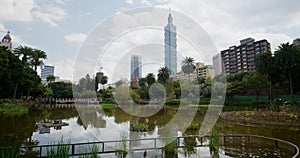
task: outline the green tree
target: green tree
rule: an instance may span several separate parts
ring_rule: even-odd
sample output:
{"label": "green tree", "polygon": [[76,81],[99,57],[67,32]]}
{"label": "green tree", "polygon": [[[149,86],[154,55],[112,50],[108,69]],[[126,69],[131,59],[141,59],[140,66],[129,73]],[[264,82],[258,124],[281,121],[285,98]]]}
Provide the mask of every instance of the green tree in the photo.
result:
{"label": "green tree", "polygon": [[100,81],[101,85],[102,84],[104,90],[104,85],[107,84],[108,80],[108,77],[106,76],[102,76],[101,80]]}
{"label": "green tree", "polygon": [[182,67],[181,67],[183,72],[188,74],[189,77],[191,72],[192,73],[193,73],[195,69],[196,66],[195,65],[194,58],[190,57],[186,57],[182,62]]}
{"label": "green tree", "polygon": [[287,73],[287,77],[289,81],[289,86],[291,98],[291,101],[294,102],[293,82],[293,74],[297,67],[299,67],[300,57],[300,53],[296,46],[288,42],[286,43],[282,43],[275,52],[275,57],[276,65],[285,72]]}
{"label": "green tree", "polygon": [[37,71],[37,67],[41,65],[43,62],[43,60],[47,59],[47,56],[45,52],[41,50],[37,49],[33,49],[33,50],[29,57],[30,59],[29,58],[30,62],[30,66],[31,65],[33,66],[35,71]]}
{"label": "green tree", "polygon": [[5,47],[1,47],[0,50],[0,61],[1,59],[0,66],[0,97],[3,98],[7,98],[9,97],[14,99],[15,100],[18,96],[21,97],[26,94],[27,98],[30,95],[34,97],[41,94],[42,92],[40,88],[42,87],[38,84],[36,84],[36,80],[40,82],[40,80],[39,76],[37,76],[36,72],[31,69],[27,64],[23,64],[21,60],[9,51]]}
{"label": "green tree", "polygon": [[147,85],[147,83],[146,78],[140,78],[139,81],[139,86],[142,87],[146,87]]}
{"label": "green tree", "polygon": [[18,56],[22,56],[22,63],[25,65],[29,64],[28,63],[28,59],[33,53],[33,49],[31,47],[25,46],[20,45],[20,46],[15,49],[14,53]]}
{"label": "green tree", "polygon": [[232,100],[234,95],[240,94],[244,93],[246,89],[245,90],[245,86],[242,81],[244,76],[250,73],[248,72],[242,72],[240,73],[228,75],[226,76],[227,80],[226,87],[226,95],[228,99]]}
{"label": "green tree", "polygon": [[58,98],[73,98],[72,85],[72,83],[58,82],[54,82],[56,83],[52,83],[51,86],[53,94],[53,97]]}
{"label": "green tree", "polygon": [[55,81],[55,76],[53,75],[49,75],[46,77],[46,81],[51,84],[52,83]]}
{"label": "green tree", "polygon": [[144,78],[146,78],[146,83],[147,81],[148,86],[150,86],[156,82],[156,81],[155,77],[153,73],[148,73],[150,74],[146,74],[148,75]]}
{"label": "green tree", "polygon": [[268,87],[268,80],[266,76],[261,74],[257,72],[251,72],[243,77],[242,84],[249,90],[254,90],[256,95],[256,103],[258,100],[258,98],[261,92]]}
{"label": "green tree", "polygon": [[266,75],[269,81],[269,101],[270,105],[272,102],[272,81],[273,77],[272,76],[275,68],[274,63],[274,59],[271,52],[266,52],[256,55],[255,59],[255,63],[257,71],[258,72],[263,75]]}
{"label": "green tree", "polygon": [[157,77],[158,75],[158,82],[163,83],[161,84],[165,84],[167,81],[168,79],[169,81],[169,72],[168,68],[164,67],[161,67],[158,72]]}

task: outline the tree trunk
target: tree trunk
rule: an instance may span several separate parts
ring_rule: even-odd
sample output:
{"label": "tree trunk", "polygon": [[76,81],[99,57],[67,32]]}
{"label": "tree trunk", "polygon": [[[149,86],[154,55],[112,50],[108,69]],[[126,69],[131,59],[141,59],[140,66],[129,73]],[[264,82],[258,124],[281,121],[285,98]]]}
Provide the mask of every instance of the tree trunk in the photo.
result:
{"label": "tree trunk", "polygon": [[18,87],[19,80],[17,80],[15,87],[13,98],[13,102],[15,102],[16,98],[16,95]]}
{"label": "tree trunk", "polygon": [[272,82],[270,74],[269,76],[268,74],[269,78],[269,104],[272,104]]}
{"label": "tree trunk", "polygon": [[294,102],[293,89],[292,76],[290,69],[289,72],[289,76],[290,88],[291,100],[292,104]]}

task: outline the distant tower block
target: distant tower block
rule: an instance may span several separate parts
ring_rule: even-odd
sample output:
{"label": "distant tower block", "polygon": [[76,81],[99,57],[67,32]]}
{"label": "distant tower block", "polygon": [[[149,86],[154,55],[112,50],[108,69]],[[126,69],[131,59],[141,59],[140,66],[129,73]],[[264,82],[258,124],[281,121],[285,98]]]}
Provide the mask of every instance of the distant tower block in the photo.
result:
{"label": "distant tower block", "polygon": [[177,72],[177,44],[176,31],[176,27],[173,23],[172,24],[173,20],[171,13],[171,9],[169,12],[168,23],[165,27],[164,30],[164,45],[165,63],[165,67],[169,69],[169,74],[171,75],[175,75]]}

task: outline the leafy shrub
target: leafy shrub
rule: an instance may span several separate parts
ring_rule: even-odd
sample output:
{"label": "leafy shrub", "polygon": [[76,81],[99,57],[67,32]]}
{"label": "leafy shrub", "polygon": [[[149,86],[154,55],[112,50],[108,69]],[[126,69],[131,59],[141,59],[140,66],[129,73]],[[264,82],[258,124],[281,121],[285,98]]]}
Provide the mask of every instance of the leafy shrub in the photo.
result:
{"label": "leafy shrub", "polygon": [[137,123],[139,124],[130,124],[130,130],[132,131],[141,132],[145,132],[149,130],[149,126],[147,124],[141,123]]}
{"label": "leafy shrub", "polygon": [[197,130],[199,126],[199,124],[194,122],[190,123],[190,124],[187,129],[188,130]]}

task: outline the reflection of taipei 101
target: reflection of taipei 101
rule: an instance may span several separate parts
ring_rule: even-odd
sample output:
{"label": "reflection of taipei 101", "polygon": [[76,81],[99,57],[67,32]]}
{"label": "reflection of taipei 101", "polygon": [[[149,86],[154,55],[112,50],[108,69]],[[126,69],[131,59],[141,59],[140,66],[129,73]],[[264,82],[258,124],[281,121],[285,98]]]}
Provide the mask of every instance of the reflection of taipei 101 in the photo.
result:
{"label": "reflection of taipei 101", "polygon": [[169,70],[170,71],[169,74],[172,75],[176,74],[177,70],[177,47],[176,30],[176,26],[172,23],[173,19],[171,14],[171,10],[169,9],[170,10],[169,12],[168,23],[166,27],[165,25],[164,32],[164,37],[165,61],[165,68],[166,66]]}

